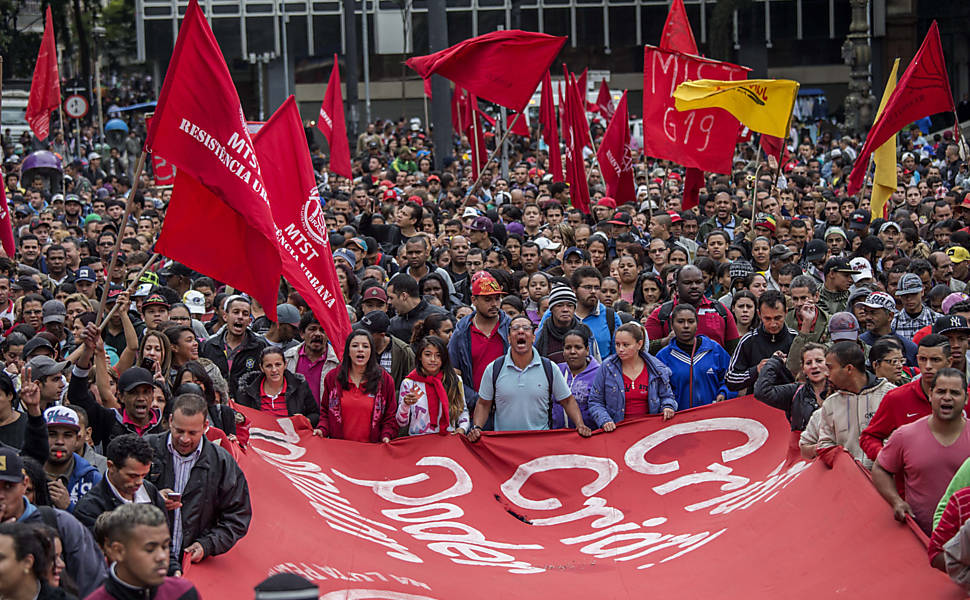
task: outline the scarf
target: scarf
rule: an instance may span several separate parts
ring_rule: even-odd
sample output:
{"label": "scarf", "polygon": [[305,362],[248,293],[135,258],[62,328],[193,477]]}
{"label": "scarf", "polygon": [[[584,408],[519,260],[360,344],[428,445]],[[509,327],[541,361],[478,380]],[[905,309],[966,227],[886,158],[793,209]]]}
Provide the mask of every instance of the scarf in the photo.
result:
{"label": "scarf", "polygon": [[437,375],[431,376],[422,375],[415,369],[410,372],[407,378],[417,382],[424,383],[429,395],[427,403],[431,421],[438,424],[439,434],[446,435],[450,424],[450,408],[447,393],[443,384],[443,374],[440,370]]}
{"label": "scarf", "polygon": [[558,342],[560,349],[563,344],[565,336],[571,329],[581,329],[586,326],[574,316],[568,325],[564,327],[560,327],[556,325],[551,315],[550,315],[543,324],[535,343],[535,347],[538,349],[541,356],[547,356],[549,353],[549,345],[550,341]]}

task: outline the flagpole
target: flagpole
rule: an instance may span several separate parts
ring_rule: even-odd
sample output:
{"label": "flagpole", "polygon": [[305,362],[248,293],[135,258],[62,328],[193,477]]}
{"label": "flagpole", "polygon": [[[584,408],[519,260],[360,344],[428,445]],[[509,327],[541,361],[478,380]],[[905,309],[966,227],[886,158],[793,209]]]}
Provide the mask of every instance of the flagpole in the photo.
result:
{"label": "flagpole", "polygon": [[[473,166],[473,173],[477,168],[479,171],[478,177],[476,180],[475,185],[472,189],[477,188],[482,176],[483,169],[477,166],[480,155],[478,128],[477,105],[477,97],[475,100],[475,105],[471,107],[472,117],[472,136],[474,139],[474,154],[472,158]],[[471,101],[471,95],[469,95],[469,101]]]}
{"label": "flagpole", "polygon": [[120,250],[121,242],[124,235],[124,229],[133,211],[134,203],[134,198],[137,192],[140,180],[144,167],[147,156],[147,152],[143,149],[139,156],[136,164],[131,187],[126,200],[126,208],[120,226],[112,252],[105,283],[102,293],[98,310],[95,322],[101,324],[111,283],[110,279],[114,268],[117,262],[118,254]]}
{"label": "flagpole", "polygon": [[[504,143],[523,112],[517,112],[516,115],[496,147],[496,148],[488,158],[487,166],[495,157],[495,156]],[[468,194],[473,193],[480,185],[484,169],[480,173],[473,186],[469,189]],[[477,134],[476,136],[475,135],[477,141]]]}
{"label": "flagpole", "polygon": [[[136,275],[126,291],[130,295],[140,284],[140,279],[145,272],[162,256],[158,253],[154,253],[150,258]],[[119,305],[115,303],[111,310],[105,315],[99,326],[99,330],[104,330]]]}
{"label": "flagpole", "polygon": [[428,110],[428,100],[426,95],[422,94],[423,98],[424,116],[424,127],[430,136],[430,126]]}

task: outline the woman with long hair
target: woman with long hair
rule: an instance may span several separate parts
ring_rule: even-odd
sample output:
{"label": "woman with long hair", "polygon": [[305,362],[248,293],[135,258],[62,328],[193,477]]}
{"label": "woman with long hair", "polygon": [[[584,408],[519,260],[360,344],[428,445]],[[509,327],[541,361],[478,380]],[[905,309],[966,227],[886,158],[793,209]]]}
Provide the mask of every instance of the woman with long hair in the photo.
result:
{"label": "woman with long hair", "polygon": [[641,265],[637,261],[636,257],[632,254],[624,254],[618,258],[618,277],[620,284],[620,299],[633,303],[636,286],[641,269]]}
{"label": "woman with long hair", "polygon": [[0,598],[15,600],[53,600],[76,599],[76,597],[50,584],[48,579],[53,559],[52,552],[48,549],[45,538],[37,526],[17,522],[0,524],[0,556],[5,557],[0,563]]}
{"label": "woman with long hair", "polygon": [[259,366],[260,371],[246,386],[240,385],[236,400],[241,404],[280,417],[293,416],[299,414],[304,416],[309,420],[312,427],[316,427],[319,420],[319,408],[304,376],[287,370],[282,347],[270,346],[261,351]]}
{"label": "woman with long hair", "polygon": [[425,337],[431,335],[439,338],[447,345],[453,333],[456,322],[455,318],[451,314],[443,313],[432,313],[421,321],[416,324],[412,333],[411,344],[414,345],[419,341]]}
{"label": "woman with long hair", "polygon": [[419,293],[422,297],[430,295],[437,298],[441,307],[450,312],[452,309],[452,303],[451,298],[448,292],[448,287],[442,275],[436,272],[429,272],[419,283]]}
{"label": "woman with long hair", "polygon": [[445,343],[438,337],[426,336],[415,343],[415,369],[402,381],[396,415],[397,425],[406,427],[409,435],[458,433],[465,434],[469,427],[469,415],[465,402],[461,379],[451,364]]}
{"label": "woman with long hair", "polygon": [[770,256],[771,242],[767,237],[759,236],[752,243],[751,251],[752,259],[752,264],[755,271],[767,272],[771,267]]}
{"label": "woman with long hair", "polygon": [[597,231],[587,241],[587,248],[592,266],[598,269],[604,277],[610,275],[609,244],[608,238]]}
{"label": "woman with long hair", "polygon": [[396,417],[397,401],[394,382],[390,375],[380,366],[371,335],[366,330],[356,329],[347,337],[340,367],[329,371],[324,380],[319,423],[313,435],[332,438],[374,443],[388,442],[395,437],[397,428]]}
{"label": "woman with long hair", "polygon": [[641,310],[642,314],[649,315],[659,305],[668,300],[667,288],[660,275],[650,272],[640,274],[634,290],[633,305]]}
{"label": "woman with long hair", "polygon": [[753,293],[746,289],[742,289],[734,293],[732,299],[731,310],[735,318],[738,331],[741,337],[758,326],[757,307],[757,299]]}
{"label": "woman with long hair", "polygon": [[615,334],[615,353],[604,361],[595,379],[589,397],[589,415],[606,433],[615,430],[616,424],[624,419],[662,413],[664,421],[672,419],[678,406],[670,384],[670,369],[658,359],[647,352],[645,329],[637,323],[627,323],[617,328]]}
{"label": "woman with long hair", "polygon": [[540,305],[542,299],[548,295],[551,289],[551,283],[549,275],[541,271],[537,271],[529,276],[528,283],[528,299],[524,302],[526,315],[532,320],[534,324],[538,325],[541,319],[543,312]]}

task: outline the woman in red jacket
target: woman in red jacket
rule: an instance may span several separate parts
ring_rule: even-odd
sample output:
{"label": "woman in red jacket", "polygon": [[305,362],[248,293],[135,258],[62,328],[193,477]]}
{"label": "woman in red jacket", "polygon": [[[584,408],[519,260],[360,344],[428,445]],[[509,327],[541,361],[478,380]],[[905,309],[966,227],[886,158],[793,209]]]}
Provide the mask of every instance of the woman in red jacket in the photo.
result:
{"label": "woman in red jacket", "polygon": [[397,401],[393,379],[379,364],[371,335],[363,330],[354,330],[347,339],[340,367],[329,372],[324,379],[319,423],[313,435],[364,442],[388,442],[396,436],[397,426],[395,417]]}

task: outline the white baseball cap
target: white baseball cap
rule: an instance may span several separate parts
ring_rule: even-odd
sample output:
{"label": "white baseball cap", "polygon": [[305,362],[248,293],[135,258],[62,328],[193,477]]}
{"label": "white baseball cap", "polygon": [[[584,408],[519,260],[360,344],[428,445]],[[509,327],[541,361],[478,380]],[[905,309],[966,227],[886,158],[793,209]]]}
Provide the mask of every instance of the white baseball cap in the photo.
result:
{"label": "white baseball cap", "polygon": [[200,315],[205,313],[205,297],[201,292],[194,290],[188,290],[183,296],[182,300],[192,315]]}
{"label": "white baseball cap", "polygon": [[854,270],[859,271],[859,273],[851,275],[851,277],[854,283],[867,279],[873,279],[873,274],[872,267],[867,259],[862,257],[857,257],[849,261],[850,267]]}

